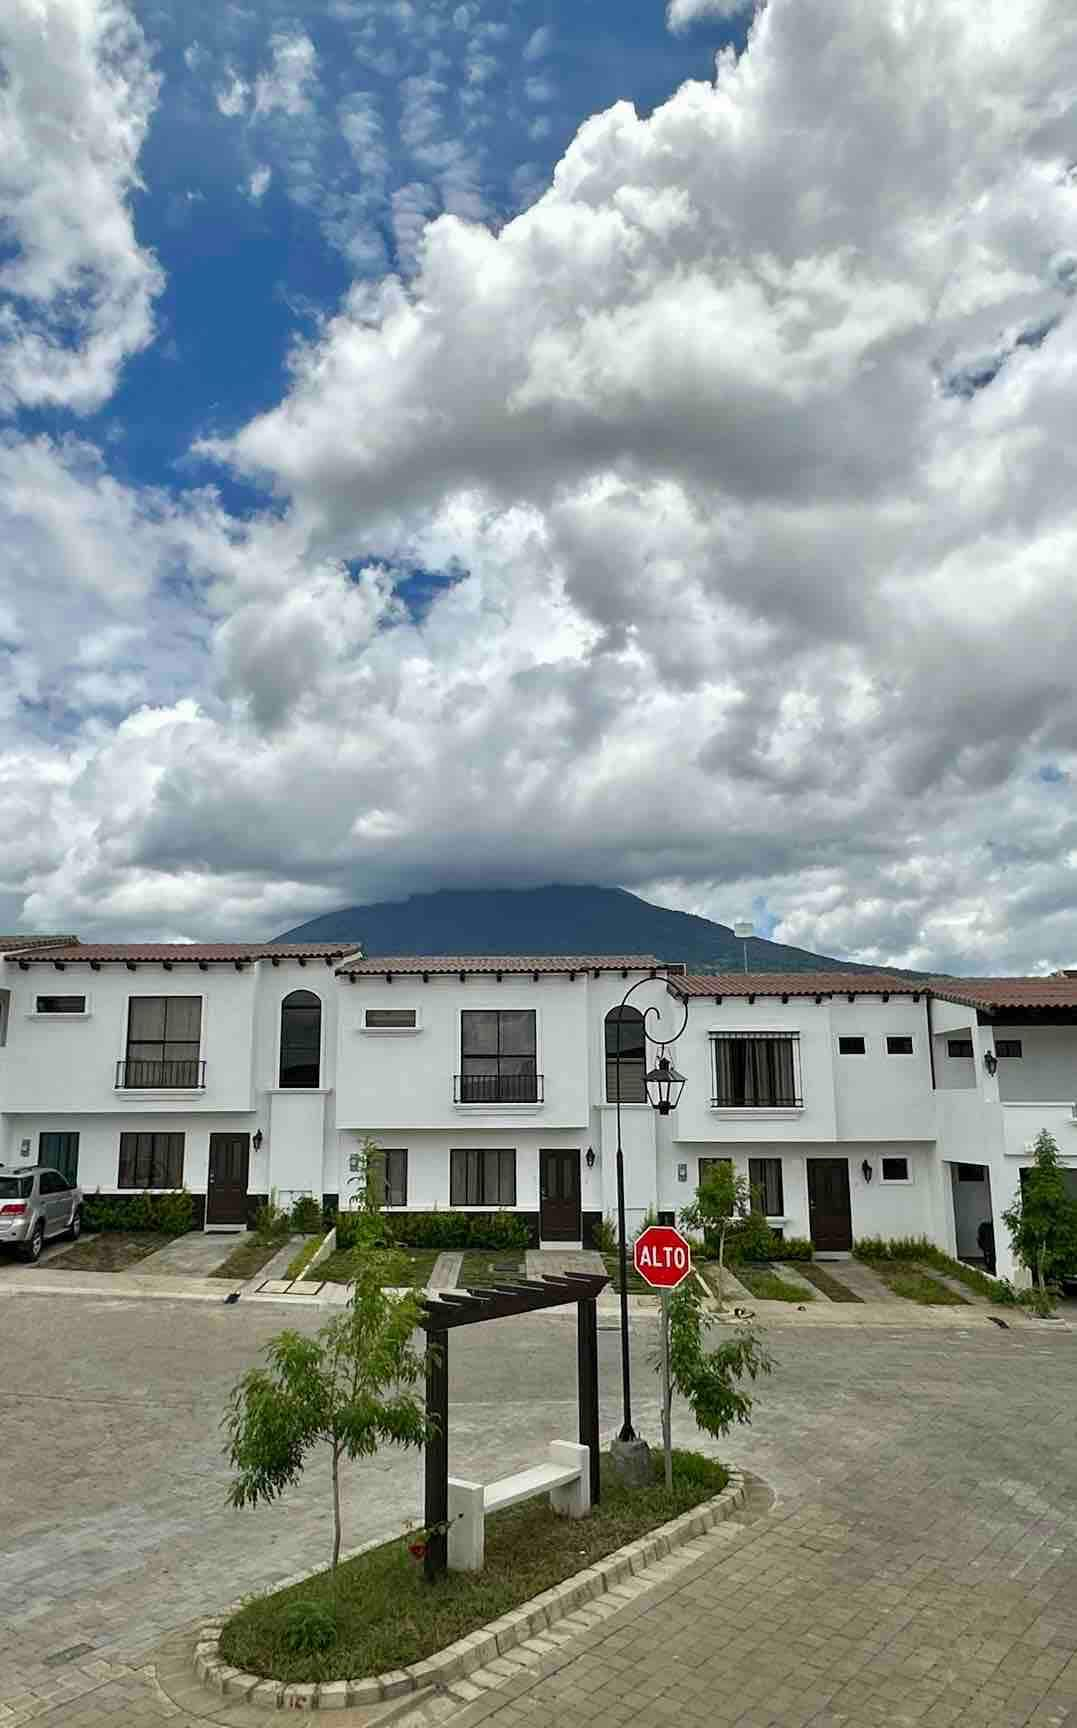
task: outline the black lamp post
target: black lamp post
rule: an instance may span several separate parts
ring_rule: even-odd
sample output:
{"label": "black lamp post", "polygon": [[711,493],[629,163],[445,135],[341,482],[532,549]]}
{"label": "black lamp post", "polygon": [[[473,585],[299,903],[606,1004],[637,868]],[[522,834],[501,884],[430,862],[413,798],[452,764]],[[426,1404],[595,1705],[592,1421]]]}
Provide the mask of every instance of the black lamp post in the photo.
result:
{"label": "black lamp post", "polygon": [[[642,978],[626,990],[618,1009],[616,1055],[616,1172],[618,1213],[623,1413],[623,1423],[617,1438],[624,1443],[637,1439],[632,1422],[627,1287],[627,1253],[624,1184],[624,1166],[621,1127],[621,1072],[623,1011],[632,993],[645,984],[654,984],[654,978]],[[655,1066],[644,1075],[647,1100],[658,1114],[667,1116],[678,1103],[686,1080],[674,1067],[664,1052],[683,1033],[688,1017],[688,1001],[684,1000],[684,1020],[673,1038],[651,1040],[659,1047],[660,1054]],[[652,1013],[660,1017],[660,1010],[652,1003],[643,1011],[644,1035],[644,1055],[646,1055],[646,1017]]]}

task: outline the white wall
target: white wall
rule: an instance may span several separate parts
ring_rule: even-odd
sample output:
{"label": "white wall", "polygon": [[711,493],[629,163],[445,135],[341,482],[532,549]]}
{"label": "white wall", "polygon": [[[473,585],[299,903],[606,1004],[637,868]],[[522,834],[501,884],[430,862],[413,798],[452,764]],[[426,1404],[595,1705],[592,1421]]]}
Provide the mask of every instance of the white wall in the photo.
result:
{"label": "white wall", "polygon": [[[6,1142],[4,1161],[14,1164],[37,1161],[39,1132],[79,1132],[78,1180],[87,1194],[118,1191],[120,1132],[181,1132],[185,1133],[183,1185],[196,1194],[205,1194],[210,1133],[250,1133],[250,1115],[213,1115],[171,1112],[167,1114],[140,1112],[83,1115],[53,1112],[5,1116]],[[255,1179],[256,1155],[252,1150],[250,1192],[264,1191]],[[30,1139],[30,1153],[25,1161],[19,1147],[23,1139]]]}
{"label": "white wall", "polygon": [[[776,998],[759,996],[751,1007],[744,998],[725,998],[720,1006],[703,998],[691,1001],[689,1024],[675,1051],[676,1065],[688,1078],[673,1128],[674,1139],[682,1143],[715,1141],[728,1135],[729,1140],[817,1140],[832,1142],[836,1136],[836,1113],[829,1008],[826,1001],[817,1006],[812,998],[793,998],[785,1005]],[[714,1085],[714,1059],[710,1031],[733,1032],[798,1032],[803,1109],[715,1109],[711,1103]]]}
{"label": "white wall", "polygon": [[1022,1042],[1021,1058],[999,1058],[997,1080],[1002,1101],[1071,1102],[1077,1100],[1077,1026],[1007,1026],[998,1024],[993,1027],[994,1041],[1017,1038]]}
{"label": "white wall", "polygon": [[[516,1210],[533,1213],[539,1211],[539,1149],[578,1148],[581,1155],[582,1211],[599,1211],[601,1173],[597,1160],[594,1172],[586,1168],[587,1136],[567,1131],[517,1127],[510,1131],[465,1125],[464,1130],[386,1130],[376,1137],[383,1148],[406,1148],[408,1152],[408,1210],[444,1210],[450,1207],[450,1149],[463,1147],[514,1148],[516,1152]],[[352,1129],[339,1134],[337,1176],[342,1206],[347,1207],[353,1191],[349,1185],[350,1157],[360,1150],[362,1135]]]}
{"label": "white wall", "polygon": [[[924,999],[914,1004],[909,996],[892,996],[885,1004],[880,997],[858,996],[853,1003],[836,997],[830,1007],[831,1035],[837,1110],[837,1139],[858,1141],[894,1139],[897,1132],[902,1139],[921,1140],[934,1137],[934,1105]],[[864,1037],[865,1055],[840,1054],[839,1039],[844,1036]],[[912,1055],[888,1054],[887,1036],[912,1037]]]}

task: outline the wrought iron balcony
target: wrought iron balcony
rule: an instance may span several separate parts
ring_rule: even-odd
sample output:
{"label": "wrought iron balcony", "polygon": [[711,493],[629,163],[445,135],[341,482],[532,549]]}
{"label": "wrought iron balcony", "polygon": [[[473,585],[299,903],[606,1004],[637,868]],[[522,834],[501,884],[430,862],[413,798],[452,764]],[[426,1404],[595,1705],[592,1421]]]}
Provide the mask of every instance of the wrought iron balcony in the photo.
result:
{"label": "wrought iron balcony", "polygon": [[544,1102],[544,1075],[536,1073],[526,1074],[458,1074],[454,1076],[454,1102],[465,1104],[516,1104]]}
{"label": "wrought iron balcony", "polygon": [[204,1089],[206,1064],[203,1059],[141,1059],[119,1060],[116,1065],[115,1089]]}
{"label": "wrought iron balcony", "polygon": [[794,1093],[775,1093],[764,1097],[748,1097],[743,1094],[732,1094],[724,1096],[711,1096],[711,1108],[762,1109],[770,1109],[803,1108],[803,1097]]}

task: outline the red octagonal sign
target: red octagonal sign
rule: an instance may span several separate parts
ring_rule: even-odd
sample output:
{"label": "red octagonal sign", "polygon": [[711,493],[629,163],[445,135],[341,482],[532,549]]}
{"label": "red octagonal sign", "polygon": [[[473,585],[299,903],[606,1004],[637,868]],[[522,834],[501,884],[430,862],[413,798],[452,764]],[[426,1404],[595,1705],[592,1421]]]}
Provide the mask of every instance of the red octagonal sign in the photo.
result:
{"label": "red octagonal sign", "polygon": [[648,1228],[641,1233],[634,1243],[634,1264],[639,1275],[651,1286],[661,1289],[672,1289],[684,1281],[691,1272],[691,1251],[689,1242],[678,1230],[670,1226],[655,1225]]}

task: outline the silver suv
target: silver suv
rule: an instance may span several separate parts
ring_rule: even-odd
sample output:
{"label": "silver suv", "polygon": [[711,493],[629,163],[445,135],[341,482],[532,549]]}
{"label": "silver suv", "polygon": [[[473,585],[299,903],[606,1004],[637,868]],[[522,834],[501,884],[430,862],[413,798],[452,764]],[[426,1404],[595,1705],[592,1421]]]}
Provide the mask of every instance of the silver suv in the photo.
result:
{"label": "silver suv", "polygon": [[65,1235],[76,1241],[81,1234],[83,1193],[79,1185],[71,1184],[60,1172],[47,1167],[13,1168],[0,1165],[0,1248],[15,1248],[24,1260],[38,1261],[46,1240]]}

